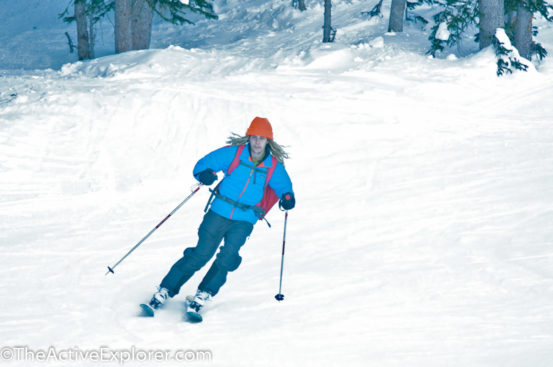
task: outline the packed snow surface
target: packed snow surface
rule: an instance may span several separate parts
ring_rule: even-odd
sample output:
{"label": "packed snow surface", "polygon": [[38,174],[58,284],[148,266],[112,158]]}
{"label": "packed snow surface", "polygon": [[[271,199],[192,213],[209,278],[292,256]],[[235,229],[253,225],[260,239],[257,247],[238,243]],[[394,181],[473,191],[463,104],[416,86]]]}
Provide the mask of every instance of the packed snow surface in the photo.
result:
{"label": "packed snow surface", "polygon": [[[68,4],[60,0],[36,5],[23,16],[20,1],[2,5],[3,33],[0,54],[0,345],[5,360],[10,347],[94,350],[103,346],[119,350],[210,350],[212,361],[168,361],[162,365],[258,366],[495,366],[550,366],[553,356],[553,79],[550,58],[530,71],[496,78],[495,55],[490,48],[466,57],[426,57],[427,35],[418,25],[408,24],[404,33],[386,34],[387,18],[369,20],[360,14],[373,6],[361,1],[336,1],[333,10],[337,36],[335,44],[321,44],[322,3],[312,1],[304,14],[292,9],[289,1],[217,1],[220,19],[178,28],[156,22],[152,49],[110,56],[109,31],[97,46],[101,58],[81,63],[66,48],[64,32],[75,30],[54,17]],[[203,188],[108,277],[106,271],[192,191],[194,162],[223,144],[232,131],[243,135],[254,116],[265,116],[272,122],[276,141],[287,146],[291,157],[285,164],[293,181],[298,205],[289,213],[283,284],[284,302],[277,303],[284,216],[276,207],[269,215],[271,230],[261,221],[242,250],[243,263],[209,305],[202,324],[185,323],[182,308],[185,296],[194,292],[206,269],[202,270],[153,319],[141,317],[138,304],[149,300],[163,276],[188,246],[194,245],[209,191]],[[553,28],[542,22],[539,42],[553,50]],[[42,49],[40,57],[23,46],[27,42]],[[69,365],[97,365],[90,358]]]}

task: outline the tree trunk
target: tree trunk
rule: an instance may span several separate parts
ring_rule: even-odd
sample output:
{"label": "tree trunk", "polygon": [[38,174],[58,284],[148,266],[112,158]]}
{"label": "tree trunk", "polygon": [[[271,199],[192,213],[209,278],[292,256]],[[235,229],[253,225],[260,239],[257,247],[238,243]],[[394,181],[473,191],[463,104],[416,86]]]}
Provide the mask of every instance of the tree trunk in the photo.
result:
{"label": "tree trunk", "polygon": [[517,11],[517,15],[515,27],[514,41],[514,45],[519,52],[520,56],[528,59],[530,56],[532,41],[532,24],[533,14],[527,9],[519,3]]}
{"label": "tree trunk", "polygon": [[301,11],[305,11],[307,9],[305,4],[305,0],[298,0],[298,9]]}
{"label": "tree trunk", "polygon": [[93,15],[89,13],[88,18],[88,24],[89,28],[88,35],[88,46],[89,58],[91,59],[95,58],[94,48],[96,35],[95,34],[95,26],[93,22]]}
{"label": "tree trunk", "polygon": [[132,46],[131,27],[131,11],[132,5],[131,0],[115,0],[115,52],[120,53],[125,52],[131,50]]}
{"label": "tree trunk", "polygon": [[405,15],[406,4],[406,0],[392,0],[390,14],[389,25],[388,32],[403,32],[403,27]]}
{"label": "tree trunk", "polygon": [[331,0],[324,0],[324,16],[323,37],[323,42],[332,42],[331,37],[332,30],[331,23]]}
{"label": "tree trunk", "polygon": [[134,0],[132,5],[131,20],[132,44],[132,49],[135,50],[147,49],[150,47],[152,23],[154,12],[148,1],[149,0]]}
{"label": "tree trunk", "polygon": [[84,60],[92,58],[89,53],[89,38],[87,26],[86,7],[85,0],[75,0],[74,5],[74,9],[77,27],[78,55],[78,60]]}
{"label": "tree trunk", "polygon": [[480,30],[479,38],[480,44],[480,50],[492,44],[491,43],[497,28],[504,28],[504,0],[479,0],[479,16],[480,22],[479,26]]}

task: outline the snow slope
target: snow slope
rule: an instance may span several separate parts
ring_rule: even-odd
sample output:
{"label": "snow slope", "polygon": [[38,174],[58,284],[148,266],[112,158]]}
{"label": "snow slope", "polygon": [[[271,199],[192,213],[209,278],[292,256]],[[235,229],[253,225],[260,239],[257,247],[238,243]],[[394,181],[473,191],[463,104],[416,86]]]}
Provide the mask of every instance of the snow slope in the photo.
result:
{"label": "snow slope", "polygon": [[[205,37],[187,37],[186,31],[158,24],[156,43],[171,42],[176,45],[56,66],[64,58],[53,55],[51,65],[34,62],[24,67],[13,57],[0,63],[0,273],[0,347],[23,345],[33,348],[116,348],[211,350],[214,360],[187,364],[222,366],[549,366],[553,357],[553,226],[553,106],[553,72],[548,59],[534,71],[497,78],[491,49],[466,58],[431,59],[423,55],[425,35],[413,25],[402,35],[385,34],[385,19],[368,21],[359,15],[368,5],[358,1],[336,3],[336,24],[341,24],[336,44],[321,45],[320,16],[323,7],[313,1],[304,16],[287,9],[288,1],[265,4],[251,0],[247,13],[231,1],[220,1],[221,29],[209,22],[199,24],[194,33]],[[183,323],[182,304],[185,295],[193,292],[206,270],[199,272],[155,319],[139,318],[138,303],[148,300],[160,280],[186,247],[194,244],[208,192],[204,188],[109,277],[104,272],[190,193],[192,167],[202,155],[220,146],[231,132],[243,133],[256,114],[271,119],[277,141],[289,146],[292,158],[287,162],[298,200],[289,216],[283,290],[285,302],[276,303],[284,216],[277,209],[269,214],[272,230],[260,222],[242,252],[243,264],[213,301],[201,325]],[[552,48],[553,30],[544,23],[541,42]],[[93,360],[64,363],[95,366]],[[173,360],[163,365],[183,365]]]}

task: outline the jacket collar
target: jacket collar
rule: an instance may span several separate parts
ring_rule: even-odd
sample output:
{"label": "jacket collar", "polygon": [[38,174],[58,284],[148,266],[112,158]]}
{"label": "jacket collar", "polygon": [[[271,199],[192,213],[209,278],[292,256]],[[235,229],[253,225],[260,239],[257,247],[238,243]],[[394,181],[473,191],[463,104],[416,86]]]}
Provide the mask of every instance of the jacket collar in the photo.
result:
{"label": "jacket collar", "polygon": [[[261,161],[265,167],[269,167],[273,164],[271,164],[270,153],[270,148],[268,144],[267,145],[265,149],[265,153],[263,158]],[[252,161],[251,154],[251,148],[250,143],[247,143],[246,147],[247,147],[249,161]],[[262,163],[258,164],[261,165]]]}

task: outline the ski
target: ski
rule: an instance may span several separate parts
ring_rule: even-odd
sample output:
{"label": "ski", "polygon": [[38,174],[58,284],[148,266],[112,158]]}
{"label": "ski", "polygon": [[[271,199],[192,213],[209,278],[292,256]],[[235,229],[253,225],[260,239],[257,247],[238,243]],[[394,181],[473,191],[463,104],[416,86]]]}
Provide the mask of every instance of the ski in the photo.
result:
{"label": "ski", "polygon": [[[191,305],[194,299],[194,296],[187,296],[185,304],[185,312],[187,320],[192,323],[199,323],[203,321],[203,317],[199,310]],[[156,309],[145,303],[141,303],[140,307],[142,311],[142,316],[147,317],[154,317]]]}
{"label": "ski", "polygon": [[191,306],[192,301],[193,303],[194,296],[187,296],[186,299],[186,316],[188,320],[192,323],[199,323],[203,321],[203,316],[196,310],[192,307]]}
{"label": "ski", "polygon": [[150,306],[151,305],[146,304],[142,303],[144,304],[140,304],[140,306],[143,312],[144,316],[150,317],[154,317],[155,313],[155,309]]}

